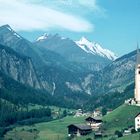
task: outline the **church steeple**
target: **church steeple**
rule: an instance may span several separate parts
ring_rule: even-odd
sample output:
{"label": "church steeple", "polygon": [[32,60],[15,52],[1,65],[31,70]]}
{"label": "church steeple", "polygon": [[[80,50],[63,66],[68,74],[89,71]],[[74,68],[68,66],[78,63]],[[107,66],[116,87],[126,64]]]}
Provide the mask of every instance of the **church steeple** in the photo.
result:
{"label": "church steeple", "polygon": [[136,104],[139,104],[140,106],[140,57],[139,46],[137,42],[137,48],[136,61],[135,75],[135,95],[134,93]]}
{"label": "church steeple", "polygon": [[137,42],[137,52],[136,56],[137,54],[136,61],[136,65],[137,67],[140,63],[140,53],[139,48],[139,44]]}

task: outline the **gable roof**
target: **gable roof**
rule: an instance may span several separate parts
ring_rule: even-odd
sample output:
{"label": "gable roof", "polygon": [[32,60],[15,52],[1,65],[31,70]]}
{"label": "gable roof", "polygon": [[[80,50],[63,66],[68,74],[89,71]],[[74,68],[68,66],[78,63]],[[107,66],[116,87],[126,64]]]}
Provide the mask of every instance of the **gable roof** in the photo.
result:
{"label": "gable roof", "polygon": [[98,121],[102,121],[102,118],[100,117],[90,117],[92,116],[89,117],[85,119],[86,121],[90,119],[93,120]]}
{"label": "gable roof", "polygon": [[84,124],[72,124],[67,127],[74,126],[80,129],[81,130],[91,130],[91,126]]}
{"label": "gable roof", "polygon": [[138,113],[135,117],[136,119],[136,117],[140,117],[140,113]]}

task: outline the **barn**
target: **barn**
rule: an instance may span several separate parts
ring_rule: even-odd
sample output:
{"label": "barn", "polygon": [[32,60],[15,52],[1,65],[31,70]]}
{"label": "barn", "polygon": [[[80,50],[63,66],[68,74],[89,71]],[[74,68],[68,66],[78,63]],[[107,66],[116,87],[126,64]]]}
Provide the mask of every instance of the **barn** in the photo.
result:
{"label": "barn", "polygon": [[72,124],[68,126],[68,134],[69,136],[78,135],[76,136],[86,135],[92,132],[92,130],[90,126],[85,124]]}

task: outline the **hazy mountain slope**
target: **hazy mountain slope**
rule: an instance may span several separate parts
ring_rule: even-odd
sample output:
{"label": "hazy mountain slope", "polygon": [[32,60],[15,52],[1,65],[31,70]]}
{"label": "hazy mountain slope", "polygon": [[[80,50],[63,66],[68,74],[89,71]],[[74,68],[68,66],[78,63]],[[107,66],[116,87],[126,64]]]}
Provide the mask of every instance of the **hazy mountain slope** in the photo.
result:
{"label": "hazy mountain slope", "polygon": [[0,27],[0,44],[5,45],[3,46],[7,46],[13,49],[20,54],[27,56],[32,58],[34,64],[39,67],[43,65],[43,62],[37,53],[34,49],[34,47],[32,43],[25,39],[17,33],[8,25],[4,25]]}
{"label": "hazy mountain slope", "polygon": [[[88,41],[85,37],[78,41],[75,42],[70,39],[61,37],[58,34],[54,35],[45,35],[38,38],[34,44],[28,41],[20,36],[7,25],[0,27],[0,43],[5,44],[12,48],[18,52],[31,57],[38,76],[39,81],[39,85],[53,95],[58,94],[62,96],[70,94],[72,92],[73,94],[77,93],[84,94],[101,94],[105,93],[109,91],[122,90],[131,82],[133,81],[134,77],[135,52],[129,54],[115,60],[116,57],[114,53],[108,50],[102,48],[99,44]],[[96,71],[100,69],[100,71]]]}
{"label": "hazy mountain slope", "polygon": [[135,74],[136,55],[136,51],[134,51],[127,54],[117,59],[110,64],[108,65],[103,69],[96,74],[94,72],[93,74],[95,78],[93,79],[92,77],[92,81],[90,86],[95,88],[92,88],[93,93],[102,93],[118,91],[123,91],[127,85],[128,85],[134,82]]}
{"label": "hazy mountain slope", "polygon": [[112,110],[123,104],[125,101],[126,100],[134,97],[134,83],[133,83],[129,85],[123,90],[125,91],[121,92],[116,92],[118,91],[112,92],[108,92],[104,94],[93,94],[87,101],[84,106],[85,108],[89,108],[90,110],[94,110],[95,108],[102,107],[108,109],[112,109]]}
{"label": "hazy mountain slope", "polygon": [[22,56],[16,53],[16,52],[9,48],[2,45],[0,45],[0,70],[7,75],[17,81],[23,84],[28,85],[35,88],[41,88],[41,86],[38,80],[38,78],[36,74],[36,72],[32,63],[31,59],[27,57]]}
{"label": "hazy mountain slope", "polygon": [[38,104],[50,104],[51,102],[50,103],[51,97],[51,95],[46,92],[40,91],[42,90],[37,90],[33,88],[32,88],[29,86],[22,84],[8,76],[9,75],[6,75],[2,72],[0,70],[0,98],[5,99],[8,101],[17,105],[20,104],[24,105],[29,103]]}
{"label": "hazy mountain slope", "polygon": [[82,87],[81,82],[81,78],[84,74],[83,73],[85,69],[81,66],[73,63],[68,62],[64,57],[59,54],[55,52],[50,51],[45,48],[38,47],[34,45],[30,42],[25,39],[12,30],[9,25],[5,25],[1,27],[0,28],[0,43],[6,45],[10,48],[14,49],[16,52],[25,56],[29,56],[31,59],[34,65],[35,70],[37,74],[37,78],[39,82],[39,84],[41,88],[46,90],[51,94],[55,96],[62,96],[60,97],[68,96],[75,93],[86,94],[85,90]]}
{"label": "hazy mountain slope", "polygon": [[61,94],[57,94],[54,96],[53,96],[46,91],[44,90],[38,90],[33,88],[29,86],[26,86],[14,80],[10,77],[6,75],[2,72],[0,70],[0,98],[4,99],[11,102],[17,105],[21,104],[22,105],[27,105],[30,103],[44,105],[53,105],[61,107],[76,108],[77,108],[81,107],[81,103],[82,105],[89,97],[84,94],[75,94],[71,93],[67,96],[62,96]]}
{"label": "hazy mountain slope", "polygon": [[[123,90],[129,84],[134,81],[134,73],[136,53],[135,51],[121,57],[117,59],[112,62],[115,57],[113,53],[102,48],[96,44],[89,42],[78,42],[83,48],[83,43],[86,50],[84,50],[73,41],[69,39],[63,38],[58,35],[51,35],[44,38],[38,39],[36,43],[33,44],[20,36],[15,32],[7,25],[0,27],[0,43],[7,45],[7,47],[0,45],[0,70],[2,70],[4,75],[9,76],[8,78],[11,78],[16,81],[29,86],[42,89],[48,94],[50,98],[55,100],[52,104],[64,106],[68,103],[68,106],[78,106],[85,103],[94,101],[97,106],[100,101],[104,102],[99,96],[103,94],[102,98],[113,98],[114,102],[117,103],[117,101],[113,94],[107,95],[107,97],[105,93]],[[98,71],[91,71],[94,70],[98,70],[102,67],[106,67]],[[89,97],[93,97],[93,101],[89,100]],[[121,99],[127,98],[126,96],[119,99],[122,101]],[[97,102],[94,100],[97,99]]]}
{"label": "hazy mountain slope", "polygon": [[134,82],[135,74],[136,57],[136,51],[134,51],[121,57],[116,60],[111,64],[106,67],[102,72],[102,81],[104,85],[103,89],[104,88],[107,91],[109,89],[115,88],[113,89],[120,87],[120,90],[123,89],[129,84],[133,82]]}

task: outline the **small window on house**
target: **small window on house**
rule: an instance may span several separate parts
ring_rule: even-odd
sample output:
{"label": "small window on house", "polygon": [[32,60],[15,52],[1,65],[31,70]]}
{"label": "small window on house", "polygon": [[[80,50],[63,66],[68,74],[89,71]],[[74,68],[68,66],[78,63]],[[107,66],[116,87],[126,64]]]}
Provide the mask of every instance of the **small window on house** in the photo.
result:
{"label": "small window on house", "polygon": [[140,70],[138,73],[140,74]]}
{"label": "small window on house", "polygon": [[139,119],[136,120],[139,121]]}

